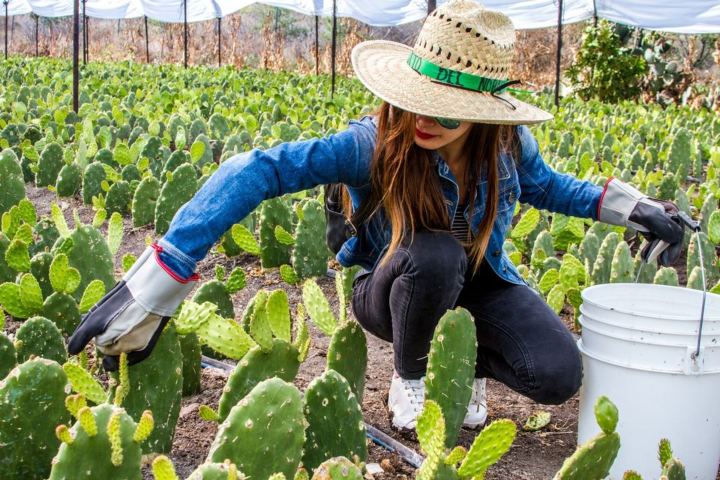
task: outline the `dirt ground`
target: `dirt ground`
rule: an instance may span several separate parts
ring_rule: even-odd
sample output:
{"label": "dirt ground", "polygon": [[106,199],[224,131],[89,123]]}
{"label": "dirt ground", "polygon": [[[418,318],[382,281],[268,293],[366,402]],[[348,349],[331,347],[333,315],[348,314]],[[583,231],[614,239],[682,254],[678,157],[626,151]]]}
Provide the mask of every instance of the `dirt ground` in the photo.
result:
{"label": "dirt ground", "polygon": [[[488,397],[489,421],[507,417],[518,425],[518,435],[509,453],[496,465],[489,470],[486,479],[491,480],[544,479],[552,477],[575,448],[578,408],[578,396],[559,406],[539,405],[497,382],[488,380]],[[182,479],[204,461],[217,429],[217,424],[199,419],[198,407],[203,404],[216,408],[225,382],[225,373],[217,369],[202,369],[202,393],[184,398],[172,450],[169,455]],[[392,345],[368,334],[368,365],[365,396],[362,408],[366,422],[378,428],[418,452],[419,446],[414,433],[399,432],[392,430],[386,406],[386,396],[392,374]],[[292,308],[301,300],[301,288],[283,283],[276,271],[262,272],[257,258],[247,255],[230,258],[212,253],[198,266],[203,282],[214,278],[214,267],[219,264],[224,265],[228,271],[240,265],[247,273],[247,286],[232,297],[236,313],[240,315],[247,303],[260,288],[284,288],[287,292]],[[308,357],[301,367],[295,383],[301,389],[324,370],[329,339],[311,324],[312,344]],[[414,469],[396,455],[370,442],[368,463],[379,463],[385,472],[371,477],[379,480],[413,478]],[[133,229],[130,220],[126,218],[123,242],[117,255],[117,275],[121,276],[120,260],[125,253],[140,254],[145,247],[146,238],[154,237],[154,232],[149,228]],[[49,215],[50,202],[57,200],[52,192],[27,185],[27,194],[36,206],[39,215]],[[93,210],[76,199],[62,199],[59,203],[72,229],[72,210],[76,208],[83,223],[91,223]],[[538,409],[549,411],[553,417],[550,425],[540,432],[523,432],[522,427],[528,416]],[[322,277],[318,283],[336,308],[334,280]],[[463,429],[458,442],[468,448],[477,432]],[[144,470],[145,478],[153,479],[148,466]],[[14,325],[8,324],[8,330],[14,330]]]}

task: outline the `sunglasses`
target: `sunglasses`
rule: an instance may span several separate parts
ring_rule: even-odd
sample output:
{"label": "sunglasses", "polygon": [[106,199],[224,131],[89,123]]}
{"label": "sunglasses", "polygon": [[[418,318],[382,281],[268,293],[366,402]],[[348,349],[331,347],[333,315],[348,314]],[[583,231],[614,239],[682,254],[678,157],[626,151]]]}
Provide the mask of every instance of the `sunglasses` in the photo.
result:
{"label": "sunglasses", "polygon": [[442,127],[446,129],[452,130],[457,129],[461,125],[461,121],[459,120],[447,118],[439,117],[433,117],[436,122]]}

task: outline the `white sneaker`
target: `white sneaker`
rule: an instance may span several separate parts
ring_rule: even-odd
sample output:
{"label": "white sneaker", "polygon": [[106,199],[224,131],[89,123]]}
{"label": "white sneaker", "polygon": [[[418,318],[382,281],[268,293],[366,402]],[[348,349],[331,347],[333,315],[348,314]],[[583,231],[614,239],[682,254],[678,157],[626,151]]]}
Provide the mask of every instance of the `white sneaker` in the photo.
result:
{"label": "white sneaker", "polygon": [[477,428],[482,426],[486,423],[487,415],[486,382],[486,378],[475,378],[473,384],[473,392],[467,409],[467,413],[464,419],[463,426],[471,428]]}
{"label": "white sneaker", "polygon": [[395,371],[394,373],[389,391],[388,402],[388,407],[392,415],[392,425],[399,429],[415,429],[417,418],[423,407],[425,388],[424,383],[425,377],[415,380],[402,379]]}

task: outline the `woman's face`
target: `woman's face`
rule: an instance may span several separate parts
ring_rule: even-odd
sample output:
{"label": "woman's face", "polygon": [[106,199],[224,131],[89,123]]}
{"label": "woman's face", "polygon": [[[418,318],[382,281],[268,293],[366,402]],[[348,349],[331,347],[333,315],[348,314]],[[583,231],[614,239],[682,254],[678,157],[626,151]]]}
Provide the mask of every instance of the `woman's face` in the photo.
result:
{"label": "woman's face", "polygon": [[461,146],[464,142],[472,126],[472,122],[461,122],[459,127],[455,129],[448,129],[441,126],[434,118],[422,115],[416,115],[415,134],[415,143],[422,148],[430,150],[436,150],[455,145]]}

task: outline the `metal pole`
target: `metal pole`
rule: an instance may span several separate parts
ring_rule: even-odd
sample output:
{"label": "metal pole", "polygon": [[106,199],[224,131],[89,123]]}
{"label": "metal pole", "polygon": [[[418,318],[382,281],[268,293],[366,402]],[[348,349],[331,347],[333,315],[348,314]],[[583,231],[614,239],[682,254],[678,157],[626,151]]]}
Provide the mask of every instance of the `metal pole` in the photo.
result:
{"label": "metal pole", "polygon": [[331,98],[334,98],[335,87],[336,77],[336,52],[337,20],[337,4],[336,0],[333,0],[333,9],[332,32],[331,55]]}
{"label": "metal pole", "polygon": [[221,67],[221,22],[222,18],[218,16],[217,20],[218,40],[218,67]]}
{"label": "metal pole", "polygon": [[77,114],[79,107],[79,52],[80,30],[79,0],[74,0],[73,5],[74,5],[73,24],[73,109]]}
{"label": "metal pole", "polygon": [[188,64],[188,35],[187,12],[187,0],[183,0],[184,14],[184,67],[187,68]]}
{"label": "metal pole", "polygon": [[598,20],[597,9],[596,2],[597,1],[593,0],[593,27],[596,28],[597,28]]}
{"label": "metal pole", "polygon": [[315,73],[317,77],[319,74],[319,16],[315,16]]}
{"label": "metal pole", "polygon": [[87,28],[86,5],[86,0],[82,0],[82,19],[83,29],[82,33],[83,41],[83,64],[87,63]]}
{"label": "metal pole", "polygon": [[427,12],[429,16],[436,8],[436,0],[428,0],[427,3],[428,8],[427,11]]}
{"label": "metal pole", "polygon": [[147,16],[144,16],[145,35],[146,51],[146,63],[150,64],[149,47],[149,42],[148,25],[148,21]]}
{"label": "metal pole", "polygon": [[35,33],[36,53],[36,57],[40,56],[39,55],[39,39],[38,41],[39,35],[39,16],[35,15]]}
{"label": "metal pole", "polygon": [[8,6],[9,0],[3,0],[4,10],[5,10],[4,33],[4,50],[5,60],[9,59],[8,58]]}
{"label": "metal pole", "polygon": [[563,5],[563,0],[559,0],[558,7],[558,35],[557,42],[556,63],[555,96],[555,105],[559,107],[560,72],[561,66],[562,34],[562,27]]}

